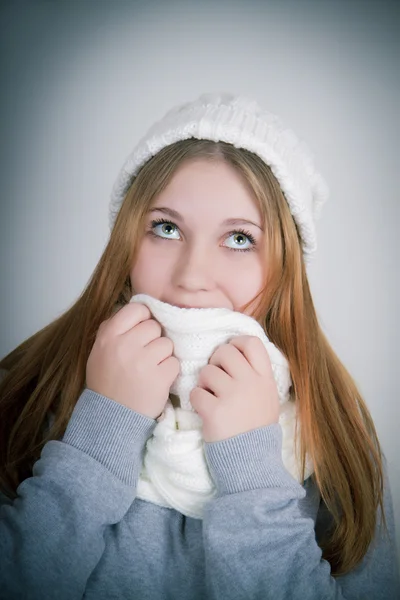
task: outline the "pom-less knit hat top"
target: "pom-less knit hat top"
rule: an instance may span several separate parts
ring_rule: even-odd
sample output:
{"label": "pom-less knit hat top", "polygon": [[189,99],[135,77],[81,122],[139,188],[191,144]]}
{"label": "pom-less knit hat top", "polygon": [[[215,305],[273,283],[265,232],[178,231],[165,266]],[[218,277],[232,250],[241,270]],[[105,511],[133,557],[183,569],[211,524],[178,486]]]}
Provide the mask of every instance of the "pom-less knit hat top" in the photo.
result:
{"label": "pom-less knit hat top", "polygon": [[112,227],[124,198],[140,168],[163,148],[181,140],[192,138],[225,142],[250,151],[262,158],[271,169],[281,187],[299,231],[305,261],[315,252],[317,246],[316,239],[315,221],[319,216],[321,207],[328,197],[328,188],[323,178],[316,169],[310,150],[277,116],[263,109],[254,101],[247,98],[226,93],[220,94],[204,94],[194,101],[183,104],[168,111],[164,117],[153,125],[126,160],[113,187],[110,208],[110,227]]}

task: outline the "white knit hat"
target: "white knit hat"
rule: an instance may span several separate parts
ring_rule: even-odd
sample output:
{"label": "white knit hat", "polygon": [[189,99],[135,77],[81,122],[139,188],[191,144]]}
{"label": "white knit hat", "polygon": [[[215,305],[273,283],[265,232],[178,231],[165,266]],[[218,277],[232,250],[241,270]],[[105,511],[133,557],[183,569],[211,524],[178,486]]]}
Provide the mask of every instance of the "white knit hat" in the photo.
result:
{"label": "white knit hat", "polygon": [[310,150],[277,116],[260,108],[256,102],[247,98],[226,93],[219,94],[203,94],[196,100],[171,109],[164,117],[153,125],[141,140],[125,162],[113,187],[109,214],[111,229],[125,196],[139,170],[148,160],[162,149],[178,141],[193,138],[227,142],[237,147],[246,149],[258,155],[268,164],[277,179],[289,205],[290,211],[297,225],[302,241],[303,254],[306,261],[313,254],[317,247],[316,240],[315,221],[319,216],[321,207],[328,197],[329,191],[324,179],[316,170]]}

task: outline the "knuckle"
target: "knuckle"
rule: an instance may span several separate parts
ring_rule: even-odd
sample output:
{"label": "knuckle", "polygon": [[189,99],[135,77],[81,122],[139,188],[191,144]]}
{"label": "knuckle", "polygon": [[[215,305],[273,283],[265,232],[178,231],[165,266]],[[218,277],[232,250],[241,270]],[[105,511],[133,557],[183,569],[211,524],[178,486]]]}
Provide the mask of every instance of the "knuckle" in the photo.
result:
{"label": "knuckle", "polygon": [[192,405],[192,407],[196,409],[197,404],[196,399],[197,401],[197,388],[193,388],[190,392],[189,397],[190,402]]}
{"label": "knuckle", "polygon": [[140,314],[148,317],[148,319],[151,315],[149,308],[144,304],[137,302],[131,302],[125,306],[129,306],[133,314]]}
{"label": "knuckle", "polygon": [[171,346],[167,338],[163,337],[158,337],[154,342],[159,348],[162,352],[167,354],[171,354]]}
{"label": "knuckle", "polygon": [[173,364],[176,362],[172,359],[176,358],[172,356],[172,350],[168,342],[165,342],[163,339],[162,342],[163,342],[161,347],[162,349],[162,351],[166,358],[168,358],[169,362],[169,364]]}
{"label": "knuckle", "polygon": [[199,376],[199,380],[203,383],[209,381],[211,375],[216,367],[214,365],[207,364],[200,372]]}
{"label": "knuckle", "polygon": [[258,337],[254,336],[246,336],[244,340],[244,347],[251,349],[258,349],[262,343],[261,344],[261,340]]}
{"label": "knuckle", "polygon": [[175,361],[175,357],[171,357],[167,359],[166,366],[167,369],[166,374],[169,380],[174,380],[178,374],[180,366],[179,365],[179,361]]}
{"label": "knuckle", "polygon": [[211,366],[210,364],[206,364],[202,369],[200,373],[200,375],[203,379],[207,378],[210,372],[210,368]]}
{"label": "knuckle", "polygon": [[257,348],[258,347],[263,347],[263,344],[259,337],[255,337],[257,336],[252,336],[250,339],[251,342],[253,346]]}
{"label": "knuckle", "polygon": [[162,337],[163,343],[166,349],[170,351],[172,353],[174,346],[174,345],[171,339],[167,337]]}
{"label": "knuckle", "polygon": [[197,406],[198,401],[201,395],[201,392],[199,387],[196,387],[192,389],[189,396],[190,400],[194,407],[195,405]]}
{"label": "knuckle", "polygon": [[235,347],[231,344],[226,344],[220,347],[220,355],[221,357],[225,357],[232,356],[237,353],[237,348]]}
{"label": "knuckle", "polygon": [[228,350],[229,353],[229,348],[227,344],[222,344],[215,350],[212,356],[215,359],[219,359],[220,357],[225,355]]}
{"label": "knuckle", "polygon": [[155,331],[153,332],[159,336],[161,335],[162,329],[160,323],[154,319],[149,319],[148,322],[149,326]]}

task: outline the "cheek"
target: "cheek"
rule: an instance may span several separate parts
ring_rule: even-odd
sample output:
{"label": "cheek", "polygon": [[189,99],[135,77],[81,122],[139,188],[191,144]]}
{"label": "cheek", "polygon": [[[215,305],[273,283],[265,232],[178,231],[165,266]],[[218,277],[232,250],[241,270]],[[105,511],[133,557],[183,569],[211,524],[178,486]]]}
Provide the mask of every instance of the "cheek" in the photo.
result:
{"label": "cheek", "polygon": [[136,260],[134,266],[130,272],[131,281],[136,293],[147,293],[157,297],[157,290],[162,288],[165,282],[169,277],[169,271],[165,259],[166,253],[160,253],[154,245],[150,243],[145,239],[142,243]]}
{"label": "cheek", "polygon": [[221,276],[225,282],[224,286],[229,296],[232,300],[236,309],[250,301],[258,294],[263,287],[265,279],[265,269],[262,261],[259,256],[251,257],[250,261],[246,255],[242,261],[232,261],[230,265],[225,264],[223,272]]}

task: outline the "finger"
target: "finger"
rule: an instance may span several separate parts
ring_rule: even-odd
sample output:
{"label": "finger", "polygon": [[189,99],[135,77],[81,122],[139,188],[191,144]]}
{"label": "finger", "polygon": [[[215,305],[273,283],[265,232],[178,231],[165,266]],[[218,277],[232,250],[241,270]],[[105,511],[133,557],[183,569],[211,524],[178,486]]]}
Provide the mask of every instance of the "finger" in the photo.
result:
{"label": "finger", "polygon": [[258,374],[263,375],[271,369],[270,359],[267,351],[263,343],[258,337],[252,336],[237,336],[228,342],[235,347],[241,352],[248,362]]}
{"label": "finger", "polygon": [[159,364],[171,356],[173,352],[173,342],[170,338],[164,337],[159,337],[152,341],[144,347],[144,351],[145,355],[149,357],[153,361]]}
{"label": "finger", "polygon": [[251,368],[248,362],[240,350],[233,345],[226,343],[218,347],[209,360],[209,364],[214,365],[226,372],[230,377],[235,378],[246,372],[249,368]]}
{"label": "finger", "polygon": [[210,391],[217,397],[219,397],[227,391],[227,387],[231,385],[232,379],[229,375],[218,367],[217,366],[208,364],[201,370],[199,375],[198,382],[198,387],[200,387]]}
{"label": "finger", "polygon": [[140,323],[151,318],[151,312],[146,305],[138,303],[128,303],[119,310],[115,315],[110,318],[106,324],[107,328],[115,334],[117,335],[125,333]]}
{"label": "finger", "polygon": [[190,402],[194,410],[202,417],[207,414],[207,413],[210,408],[215,406],[215,403],[219,401],[212,394],[200,387],[195,387],[190,394]]}
{"label": "finger", "polygon": [[140,345],[144,347],[153,341],[161,337],[162,331],[161,325],[153,319],[148,319],[148,320],[141,322],[132,329],[125,333],[125,335],[130,336],[129,339],[134,339],[135,343]]}
{"label": "finger", "polygon": [[169,382],[169,388],[175,380],[179,374],[180,370],[180,364],[178,359],[174,356],[170,356],[163,361],[158,365],[159,372],[162,379],[166,378]]}

